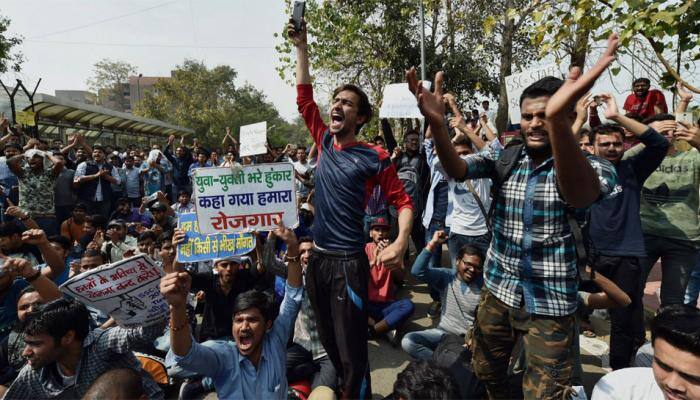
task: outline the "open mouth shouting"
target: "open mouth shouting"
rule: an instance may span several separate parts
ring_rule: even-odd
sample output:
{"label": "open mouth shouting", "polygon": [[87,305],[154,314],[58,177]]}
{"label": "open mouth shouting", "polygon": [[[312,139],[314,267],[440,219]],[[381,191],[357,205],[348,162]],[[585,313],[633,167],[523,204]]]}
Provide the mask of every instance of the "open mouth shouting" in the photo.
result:
{"label": "open mouth shouting", "polygon": [[330,126],[331,130],[336,131],[338,131],[342,129],[343,123],[345,118],[344,115],[341,110],[333,110],[331,113],[331,122]]}

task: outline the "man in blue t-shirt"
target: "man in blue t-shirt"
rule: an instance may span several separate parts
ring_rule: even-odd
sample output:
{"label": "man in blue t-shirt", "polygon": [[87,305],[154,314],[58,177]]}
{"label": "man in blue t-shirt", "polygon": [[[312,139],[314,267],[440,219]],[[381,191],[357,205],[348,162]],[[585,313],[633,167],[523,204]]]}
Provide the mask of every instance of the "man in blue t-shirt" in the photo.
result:
{"label": "man in blue t-shirt", "polygon": [[290,20],[287,33],[296,49],[297,104],[319,152],[315,175],[315,216],[312,228],[314,243],[306,274],[306,286],[316,317],[320,339],[342,380],[341,398],[370,398],[371,394],[367,347],[367,339],[369,263],[364,251],[365,243],[363,218],[365,209],[375,187],[379,185],[388,203],[396,208],[398,215],[399,232],[396,240],[378,255],[377,262],[391,270],[399,267],[408,244],[413,218],[413,205],[400,180],[387,152],[380,147],[358,141],[357,135],[364,124],[371,119],[372,109],[366,94],[358,86],[346,84],[334,90],[330,112],[330,127],[325,124],[314,100],[309,69],[305,22],[297,32]]}
{"label": "man in blue t-shirt", "polygon": [[[661,163],[665,156],[669,145],[667,140],[655,130],[620,113],[613,97],[607,93],[600,96],[605,102],[604,116],[619,125],[602,125],[594,128],[590,134],[590,140],[593,146],[594,154],[609,161],[615,166],[618,176],[618,183],[610,195],[590,208],[590,242],[589,263],[593,269],[610,279],[631,297],[632,303],[627,307],[610,309],[611,325],[610,352],[610,364],[613,369],[627,368],[639,344],[639,340],[643,341],[643,310],[641,285],[643,285],[640,259],[646,255],[640,217],[640,202],[641,190],[645,181]],[[639,141],[645,145],[643,149],[623,160],[625,129],[634,134]]]}

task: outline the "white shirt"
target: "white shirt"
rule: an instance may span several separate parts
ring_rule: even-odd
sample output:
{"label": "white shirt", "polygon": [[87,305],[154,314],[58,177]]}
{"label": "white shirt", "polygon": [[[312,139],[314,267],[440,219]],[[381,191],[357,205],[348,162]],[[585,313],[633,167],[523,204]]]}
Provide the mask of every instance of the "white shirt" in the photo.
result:
{"label": "white shirt", "polygon": [[595,386],[592,393],[591,400],[607,400],[611,399],[620,400],[664,400],[664,395],[656,382],[653,373],[652,368],[626,368],[611,372],[601,378]]}
{"label": "white shirt", "polygon": [[[300,175],[304,175],[308,171],[312,169],[312,165],[308,161],[304,164],[298,161],[292,162],[295,169]],[[295,183],[297,190],[297,195],[305,195],[309,193],[309,188],[304,185],[299,179],[295,179]]]}

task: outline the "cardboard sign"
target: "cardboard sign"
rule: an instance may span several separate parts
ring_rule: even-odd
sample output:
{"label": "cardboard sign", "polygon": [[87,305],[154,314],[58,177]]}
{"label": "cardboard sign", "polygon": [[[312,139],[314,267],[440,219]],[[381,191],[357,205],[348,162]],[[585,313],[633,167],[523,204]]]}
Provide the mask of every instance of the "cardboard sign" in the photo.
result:
{"label": "cardboard sign", "polygon": [[262,122],[240,127],[240,157],[249,156],[267,153],[266,141],[267,127],[267,122]]}
{"label": "cardboard sign", "polygon": [[[398,83],[387,85],[384,89],[382,103],[379,113],[379,118],[418,118],[422,120],[423,116],[418,108],[416,96],[409,90],[407,83]],[[431,82],[427,81],[423,81],[423,85],[426,89],[430,88]]]}
{"label": "cardboard sign", "polygon": [[553,76],[559,78],[563,77],[559,68],[556,64],[550,64],[545,66],[515,74],[506,77],[505,80],[507,94],[509,115],[511,124],[519,124],[521,119],[519,99],[522,93],[528,86],[542,78],[549,76]]}
{"label": "cardboard sign", "polygon": [[150,257],[142,254],[111,264],[107,264],[75,276],[60,286],[62,292],[75,298],[84,304],[95,308],[109,315],[116,320],[119,325],[128,327],[133,326],[147,325],[165,318],[169,310],[167,302],[160,292],[159,286],[163,271]]}
{"label": "cardboard sign", "polygon": [[177,261],[184,263],[190,263],[211,260],[220,258],[246,254],[254,250],[256,243],[255,236],[249,233],[224,234],[204,235],[200,233],[196,213],[183,213],[178,216],[178,228],[185,232],[186,238],[184,242],[177,247]]}
{"label": "cardboard sign", "polygon": [[228,167],[195,169],[193,181],[193,191],[195,199],[197,219],[199,230],[202,234],[229,233],[273,230],[276,226],[275,221],[281,218],[286,227],[295,227],[298,223],[298,218],[294,168],[291,163],[272,163],[233,168]]}

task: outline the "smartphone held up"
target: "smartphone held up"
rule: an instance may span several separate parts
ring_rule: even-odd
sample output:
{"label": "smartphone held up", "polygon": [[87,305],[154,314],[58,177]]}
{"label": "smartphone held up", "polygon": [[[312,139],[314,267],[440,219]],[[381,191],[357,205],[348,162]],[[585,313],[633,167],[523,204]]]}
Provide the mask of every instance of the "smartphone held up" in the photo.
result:
{"label": "smartphone held up", "polygon": [[296,32],[300,32],[302,28],[302,22],[304,18],[305,10],[305,1],[296,0],[293,7],[292,14],[292,20],[294,25],[294,29]]}

